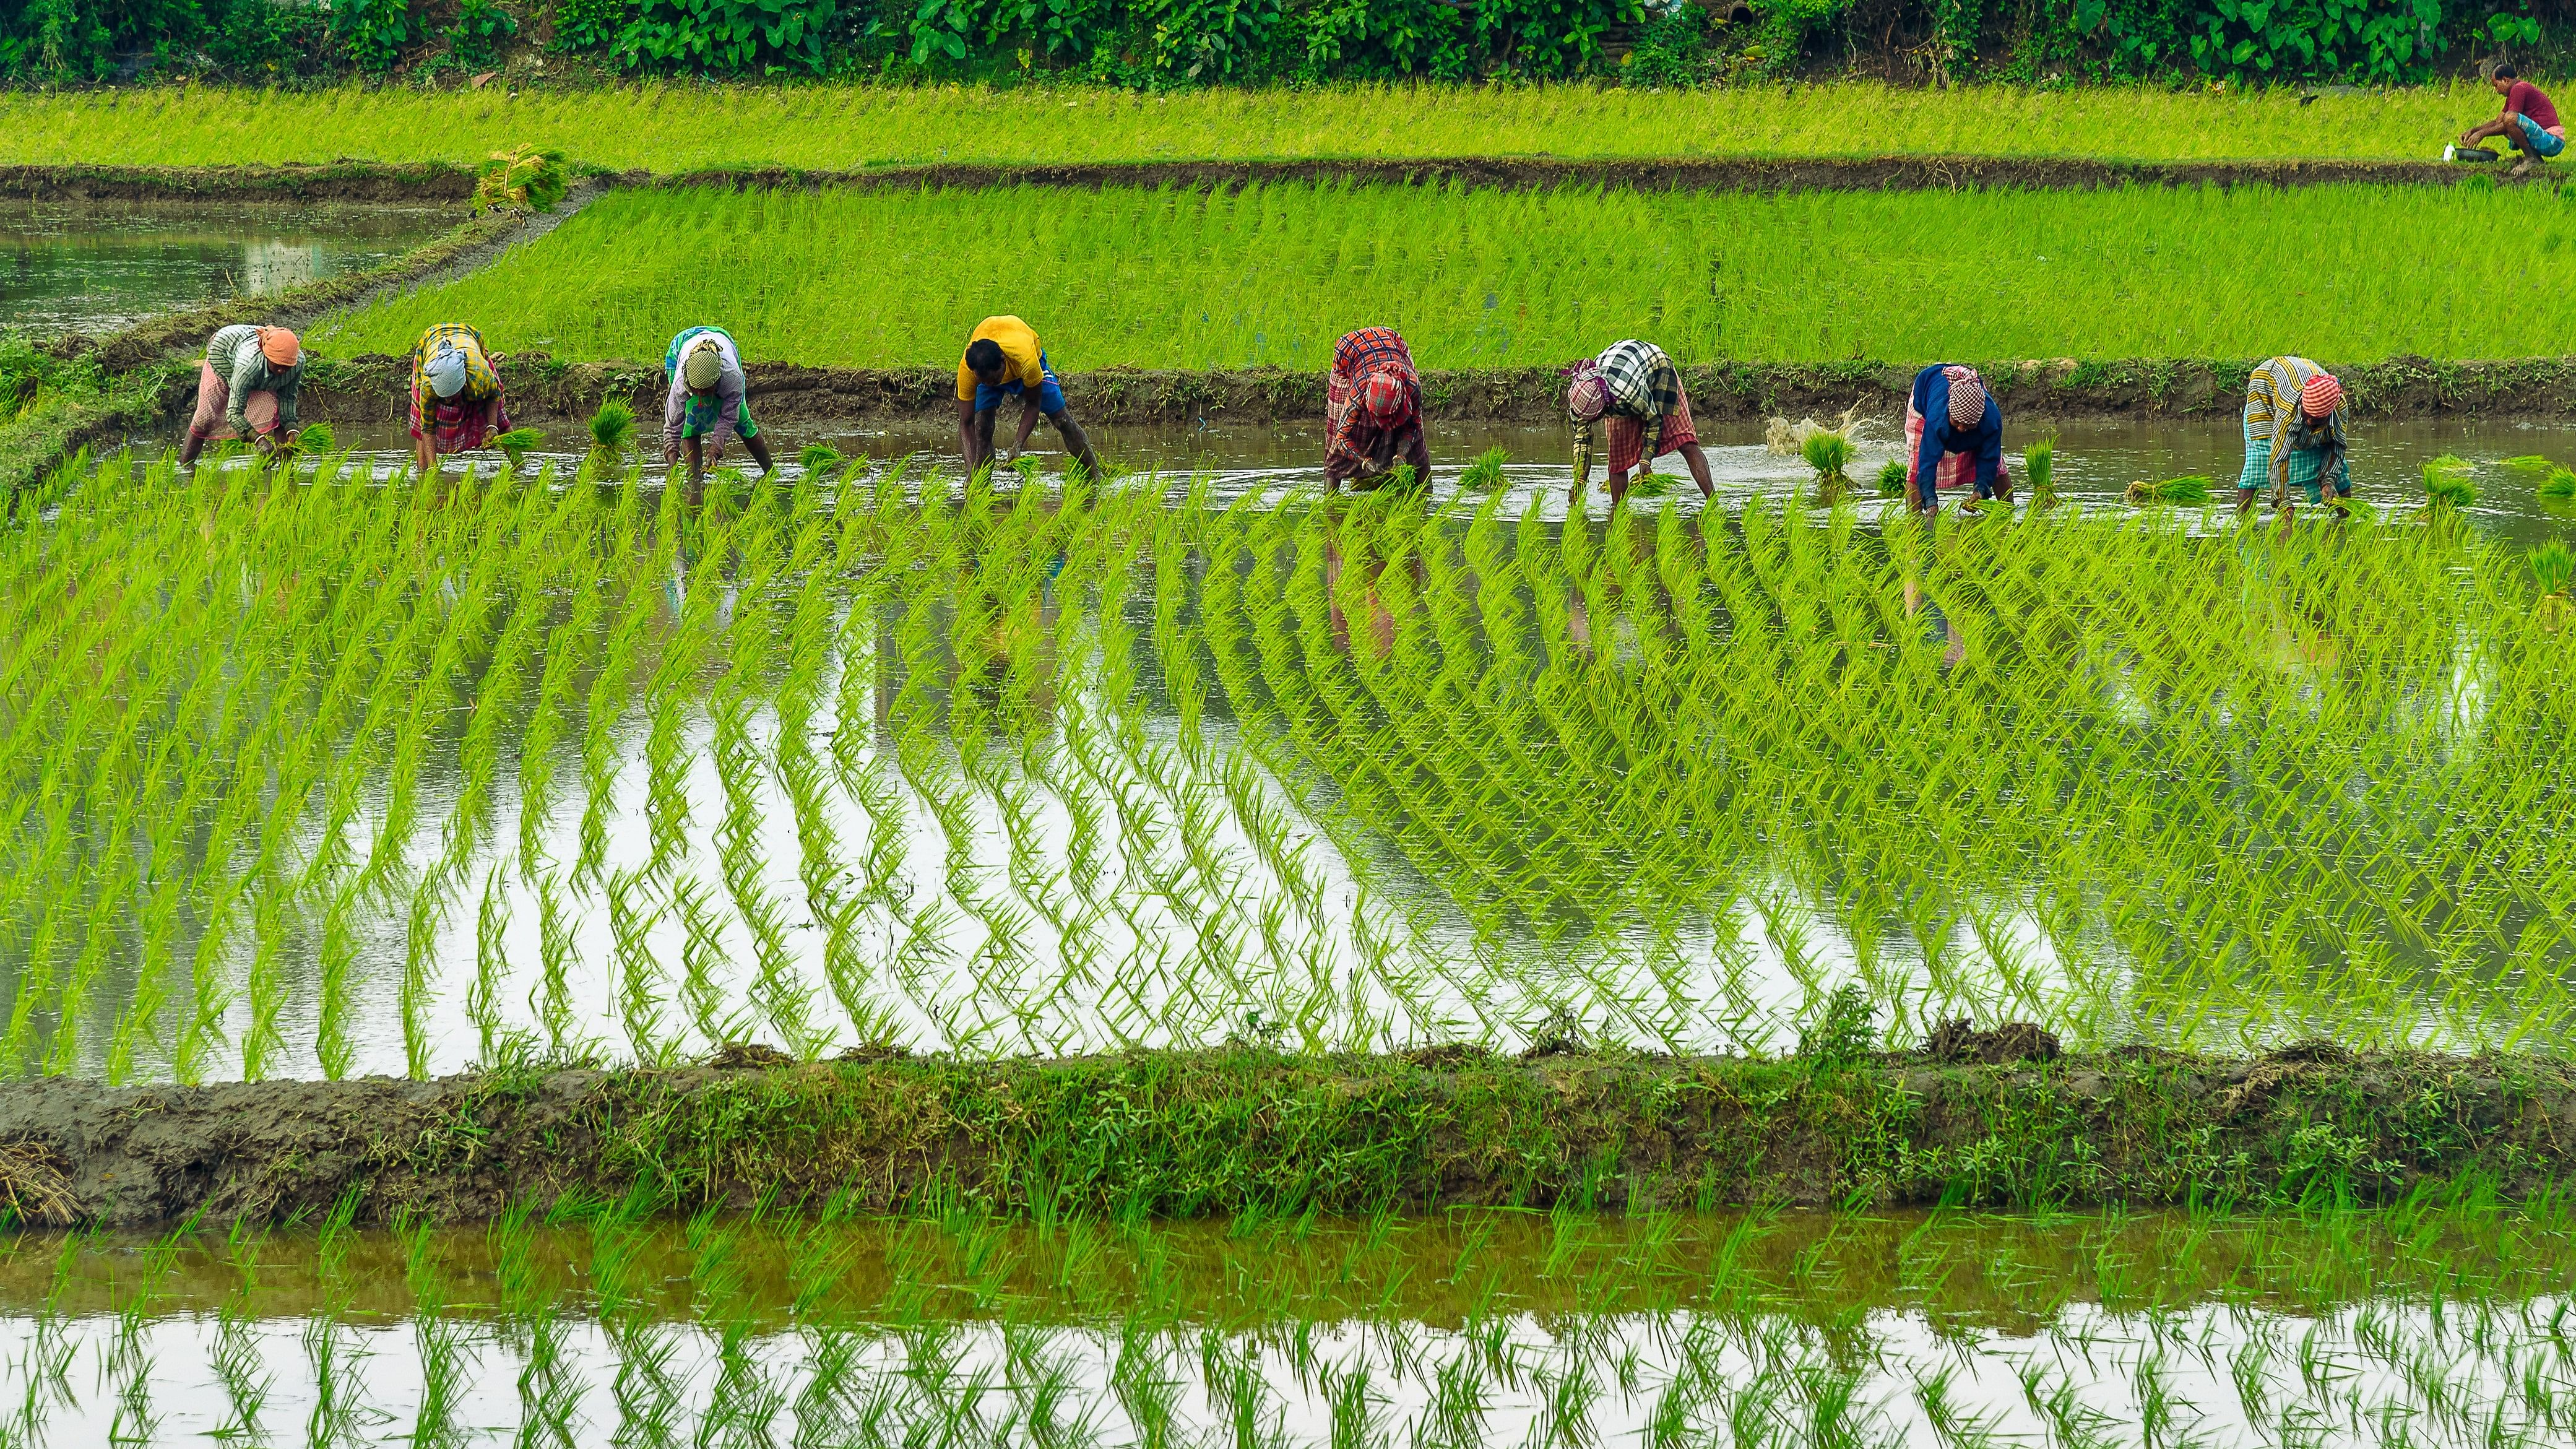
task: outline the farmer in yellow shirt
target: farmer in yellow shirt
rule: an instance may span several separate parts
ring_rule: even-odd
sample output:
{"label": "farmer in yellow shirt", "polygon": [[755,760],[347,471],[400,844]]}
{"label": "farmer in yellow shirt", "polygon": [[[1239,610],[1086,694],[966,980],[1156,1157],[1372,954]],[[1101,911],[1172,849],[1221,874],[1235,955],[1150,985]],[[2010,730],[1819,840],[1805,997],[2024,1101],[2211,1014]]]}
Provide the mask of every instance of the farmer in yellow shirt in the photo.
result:
{"label": "farmer in yellow shirt", "polygon": [[1041,412],[1055,426],[1072,455],[1095,481],[1103,476],[1099,461],[1083,430],[1067,411],[1063,393],[1035,332],[1017,316],[1007,315],[986,318],[972,333],[958,370],[958,411],[962,454],[969,474],[993,459],[995,416],[1005,397],[1021,397],[1023,408],[1010,462],[1024,450]]}

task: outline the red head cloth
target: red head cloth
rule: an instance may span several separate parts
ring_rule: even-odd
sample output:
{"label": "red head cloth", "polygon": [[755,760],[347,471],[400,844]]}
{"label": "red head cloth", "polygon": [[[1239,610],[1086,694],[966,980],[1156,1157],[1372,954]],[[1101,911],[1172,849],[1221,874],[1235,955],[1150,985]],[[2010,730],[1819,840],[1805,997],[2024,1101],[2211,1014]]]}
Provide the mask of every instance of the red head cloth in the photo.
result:
{"label": "red head cloth", "polygon": [[1391,428],[1405,421],[1411,410],[1402,380],[1382,372],[1368,377],[1361,386],[1359,404],[1363,412],[1380,427]]}
{"label": "red head cloth", "polygon": [[1955,365],[1945,368],[1945,377],[1949,380],[1948,410],[1951,424],[1963,428],[1974,428],[1983,421],[1988,403],[1988,395],[1980,377],[1972,368]]}
{"label": "red head cloth", "polygon": [[2307,381],[2301,388],[2302,409],[2311,419],[2323,419],[2331,415],[2340,405],[2343,399],[2343,390],[2338,379],[2330,374],[2320,373]]}

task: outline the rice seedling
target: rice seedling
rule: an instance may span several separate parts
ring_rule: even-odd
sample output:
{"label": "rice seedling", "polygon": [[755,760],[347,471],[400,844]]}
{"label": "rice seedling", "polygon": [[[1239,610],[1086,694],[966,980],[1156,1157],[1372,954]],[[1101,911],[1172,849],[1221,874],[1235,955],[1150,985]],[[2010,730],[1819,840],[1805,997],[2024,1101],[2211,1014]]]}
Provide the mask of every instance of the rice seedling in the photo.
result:
{"label": "rice seedling", "polygon": [[531,427],[521,427],[498,433],[490,439],[489,445],[503,453],[510,472],[516,473],[522,466],[526,453],[544,445],[545,435],[541,430]]}
{"label": "rice seedling", "polygon": [[805,445],[800,449],[796,460],[800,468],[811,474],[827,475],[847,461],[840,452],[828,444],[816,442]]}
{"label": "rice seedling", "polygon": [[2554,501],[2563,501],[2576,498],[2576,470],[2562,467],[2554,467],[2540,480],[2536,490],[2541,498]]}
{"label": "rice seedling", "polygon": [[2024,447],[2023,474],[2029,486],[2030,506],[2034,509],[2054,508],[2059,501],[2053,487],[2054,437],[2045,437],[2031,442]]}
{"label": "rice seedling", "polygon": [[1809,501],[1819,506],[1829,506],[1840,501],[1851,485],[1847,469],[1856,451],[1850,438],[1837,431],[1818,430],[1809,434],[1800,442],[1800,454],[1816,477]]}
{"label": "rice seedling", "polygon": [[594,476],[604,478],[622,466],[637,442],[637,425],[633,409],[621,399],[609,398],[603,401],[588,422],[589,445],[586,466]]}
{"label": "rice seedling", "polygon": [[[763,355],[847,368],[955,364],[954,298],[980,281],[975,258],[907,252],[911,240],[960,227],[994,204],[1008,204],[1029,242],[1030,286],[1060,297],[1042,324],[1058,370],[1279,366],[1319,371],[1355,314],[1398,328],[1424,368],[1545,366],[1598,349],[1601,316],[1656,316],[1677,362],[2052,357],[2080,336],[2092,356],[2261,356],[2286,331],[2329,358],[2480,357],[2494,349],[2474,310],[2455,306],[2455,256],[2472,247],[2539,276],[2564,208],[2532,188],[2477,200],[2426,187],[1914,191],[1872,193],[1519,190],[1280,183],[1179,192],[1132,188],[964,191],[671,189],[615,191],[488,268],[341,315],[316,329],[315,344],[349,352],[398,351],[444,317],[481,316],[495,348],[547,344],[563,360],[651,359],[694,314],[693,278],[710,232],[735,237],[736,335]],[[2229,263],[2243,235],[2260,232],[2317,259],[2332,283],[2285,300]],[[1611,279],[1529,262],[1534,235],[1573,256],[1598,255],[1650,231],[1673,243]],[[2576,299],[2543,287],[2521,299],[2523,348],[2554,355],[2576,337]],[[1985,287],[2025,300],[2015,307],[1929,310],[1884,306],[1888,295]],[[1350,236],[1372,237],[1371,266],[1323,289]],[[1516,320],[1508,329],[1490,324],[1485,296]],[[2088,299],[2116,293],[2136,303],[2105,311]]]}
{"label": "rice seedling", "polygon": [[1882,498],[1898,498],[1904,495],[1909,470],[1903,459],[1891,459],[1884,463],[1874,477],[1875,492]]}
{"label": "rice seedling", "polygon": [[2134,506],[2162,503],[2189,505],[2207,503],[2212,498],[2212,480],[2205,475],[2187,475],[2158,481],[2134,480],[2125,491],[2125,501]]}
{"label": "rice seedling", "polygon": [[1460,485],[1463,489],[1484,492],[1500,489],[1505,483],[1504,467],[1508,460],[1508,452],[1497,445],[1479,456],[1461,474]]}
{"label": "rice seedling", "polygon": [[2452,455],[2443,455],[2424,463],[2422,473],[2426,496],[2425,512],[2429,515],[2456,514],[2473,506],[2477,497],[2472,465]]}

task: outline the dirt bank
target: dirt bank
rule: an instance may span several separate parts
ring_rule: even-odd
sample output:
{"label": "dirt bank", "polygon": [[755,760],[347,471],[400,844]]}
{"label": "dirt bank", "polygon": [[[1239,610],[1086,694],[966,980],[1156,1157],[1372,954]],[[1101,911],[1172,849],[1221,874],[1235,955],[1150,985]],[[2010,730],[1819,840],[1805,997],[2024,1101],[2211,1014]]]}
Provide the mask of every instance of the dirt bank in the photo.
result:
{"label": "dirt bank", "polygon": [[2021,1044],[1987,1034],[1946,1042],[1947,1052],[1832,1063],[1569,1053],[1520,1060],[1462,1047],[1379,1057],[1304,1058],[1247,1050],[988,1063],[882,1054],[810,1065],[736,1048],[730,1063],[671,1070],[521,1070],[436,1080],[117,1088],[57,1079],[0,1084],[0,1203],[27,1220],[141,1226],[185,1218],[280,1220],[319,1212],[350,1194],[361,1216],[476,1220],[513,1201],[542,1207],[569,1193],[646,1197],[672,1209],[845,1195],[878,1212],[969,1200],[1007,1211],[1211,1213],[1481,1204],[1976,1203],[2006,1206],[2386,1200],[2428,1180],[2481,1176],[2509,1197],[2538,1189],[2576,1165],[2576,1070],[2556,1058],[2363,1055],[2311,1043],[2244,1060],[2138,1050],[1992,1061],[2054,1046],[2037,1033]]}
{"label": "dirt bank", "polygon": [[[2134,360],[2087,364],[2063,360],[1979,364],[2017,425],[2045,420],[2227,417],[2240,409],[2253,360]],[[2576,357],[2454,363],[2404,356],[2380,363],[2335,363],[2358,417],[2576,420]],[[1116,368],[1065,375],[1066,391],[1077,416],[1104,421],[1262,424],[1322,417],[1324,375],[1273,368],[1202,372]],[[1872,414],[1902,415],[1914,364],[1853,362],[1821,365],[1731,363],[1683,368],[1695,418],[1724,424],[1840,411],[1857,403]],[[850,369],[753,362],[748,389],[763,423],[818,423],[890,418],[953,419],[952,368]],[[665,383],[657,363],[565,363],[525,353],[503,365],[514,417],[556,427],[584,421],[605,397],[621,397],[646,418],[658,417]],[[1434,419],[1548,423],[1561,419],[1563,377],[1554,367],[1430,371],[1424,376],[1426,409]],[[301,405],[307,418],[388,422],[402,416],[406,364],[380,353],[316,364]]]}
{"label": "dirt bank", "polygon": [[[2084,158],[1901,155],[1834,158],[1698,157],[1598,160],[1536,156],[1216,162],[1153,162],[1046,165],[934,164],[831,170],[744,168],[669,174],[638,170],[594,173],[599,184],[620,187],[846,188],[920,190],[1024,186],[1087,189],[1110,187],[1228,188],[1280,182],[1464,186],[1503,189],[1603,186],[1659,191],[1944,191],[1986,189],[2092,190],[2127,186],[2292,188],[2356,184],[2449,186],[2476,175],[2507,185],[2555,184],[2544,176],[2521,182],[2499,177],[2497,169],[2408,161],[2272,161],[2130,162]],[[462,200],[474,189],[471,168],[437,164],[385,165],[350,161],[319,165],[219,167],[0,166],[0,198],[43,200],[264,199],[282,196],[304,201]]]}

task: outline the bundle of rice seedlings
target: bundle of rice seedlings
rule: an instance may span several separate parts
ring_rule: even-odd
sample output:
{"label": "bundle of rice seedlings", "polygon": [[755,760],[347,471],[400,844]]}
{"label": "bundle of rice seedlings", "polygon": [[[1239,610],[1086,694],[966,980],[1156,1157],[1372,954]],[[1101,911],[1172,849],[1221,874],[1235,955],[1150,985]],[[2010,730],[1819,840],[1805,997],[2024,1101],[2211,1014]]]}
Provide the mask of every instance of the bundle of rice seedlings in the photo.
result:
{"label": "bundle of rice seedlings", "polygon": [[500,433],[491,438],[491,445],[503,452],[511,470],[516,472],[527,452],[542,445],[546,439],[541,431],[532,427],[521,427]]}
{"label": "bundle of rice seedlings", "polygon": [[1486,451],[1465,469],[1461,476],[1460,483],[1463,489],[1488,492],[1501,488],[1505,481],[1503,469],[1508,460],[1507,450],[1497,446]]}
{"label": "bundle of rice seedlings", "polygon": [[2053,463],[2054,441],[2052,436],[2033,441],[2025,448],[2023,472],[2030,486],[2030,506],[2035,509],[2053,508],[2059,501],[2053,491]]}
{"label": "bundle of rice seedlings", "polygon": [[2542,499],[2557,500],[2576,499],[2576,470],[2556,466],[2540,482],[2537,489],[2538,494]]}
{"label": "bundle of rice seedlings", "polygon": [[2556,466],[2552,461],[2541,455],[2533,454],[2504,459],[2497,465],[2512,471],[2536,474],[2546,474]]}
{"label": "bundle of rice seedlings", "polygon": [[474,204],[478,210],[520,209],[538,211],[550,211],[567,189],[563,151],[524,144],[511,150],[493,152],[479,168]]}
{"label": "bundle of rice seedlings", "polygon": [[2452,455],[2445,454],[2428,461],[2423,466],[2422,472],[2427,498],[2426,509],[2430,511],[2438,509],[2463,510],[2473,505],[2477,495],[2472,476],[2472,465]]}
{"label": "bundle of rice seedlings", "polygon": [[1851,438],[1837,430],[1818,429],[1807,434],[1800,443],[1800,454],[1816,475],[1812,501],[1819,505],[1829,505],[1840,500],[1851,484],[1847,469],[1857,450]]}
{"label": "bundle of rice seedlings", "polygon": [[2157,482],[2144,480],[2133,481],[2126,491],[2125,500],[2132,505],[2156,503],[2207,503],[2211,496],[2211,479],[2205,475],[2185,475]]}
{"label": "bundle of rice seedlings", "polygon": [[304,426],[294,435],[291,445],[294,450],[303,454],[320,454],[336,451],[336,434],[328,422],[315,422]]}
{"label": "bundle of rice seedlings", "polygon": [[610,398],[603,402],[589,423],[591,446],[588,461],[597,471],[606,472],[620,464],[635,441],[636,423],[632,408],[621,400]]}
{"label": "bundle of rice seedlings", "polygon": [[1904,494],[1908,470],[1906,462],[1901,459],[1891,459],[1884,464],[1875,476],[1875,485],[1879,496],[1890,498],[1900,497]]}
{"label": "bundle of rice seedlings", "polygon": [[2535,617],[2544,629],[2555,632],[2576,615],[2576,600],[2570,597],[2570,583],[2576,583],[2576,551],[2562,540],[2553,538],[2532,550],[2529,556],[2529,565],[2542,594],[2535,608]]}
{"label": "bundle of rice seedlings", "polygon": [[800,468],[809,473],[820,475],[828,473],[846,461],[843,455],[836,449],[825,443],[816,442],[805,445],[799,452],[796,460]]}
{"label": "bundle of rice seedlings", "polygon": [[1667,496],[1671,491],[1674,480],[1674,475],[1655,472],[1650,469],[1637,473],[1631,480],[1626,491],[1628,496],[1648,498]]}

